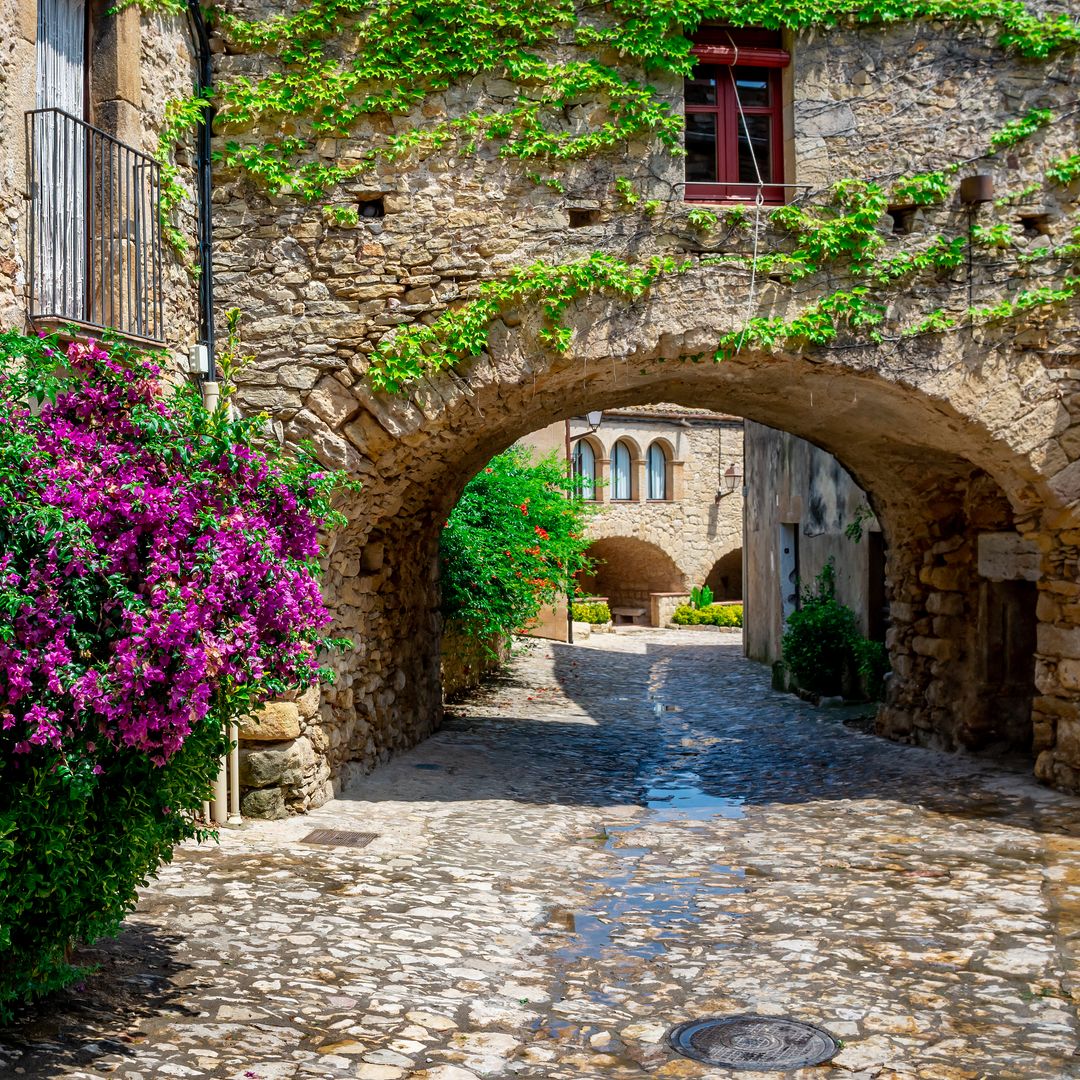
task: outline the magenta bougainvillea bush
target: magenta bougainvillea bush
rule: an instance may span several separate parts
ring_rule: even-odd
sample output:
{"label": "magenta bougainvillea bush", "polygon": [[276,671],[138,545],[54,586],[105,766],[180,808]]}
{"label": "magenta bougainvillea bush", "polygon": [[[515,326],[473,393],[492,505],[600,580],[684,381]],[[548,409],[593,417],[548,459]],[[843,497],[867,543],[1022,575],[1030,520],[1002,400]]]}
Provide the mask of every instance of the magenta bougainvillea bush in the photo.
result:
{"label": "magenta bougainvillea bush", "polygon": [[193,386],[165,389],[153,360],[118,344],[74,343],[9,333],[0,337],[0,972],[0,1007],[63,981],[69,944],[114,928],[132,903],[136,887],[184,837],[197,833],[191,812],[205,797],[222,749],[222,723],[272,694],[319,680],[330,620],[318,588],[319,531],[338,523],[331,501],[341,480],[303,452],[287,454],[260,441],[261,422],[207,414]]}

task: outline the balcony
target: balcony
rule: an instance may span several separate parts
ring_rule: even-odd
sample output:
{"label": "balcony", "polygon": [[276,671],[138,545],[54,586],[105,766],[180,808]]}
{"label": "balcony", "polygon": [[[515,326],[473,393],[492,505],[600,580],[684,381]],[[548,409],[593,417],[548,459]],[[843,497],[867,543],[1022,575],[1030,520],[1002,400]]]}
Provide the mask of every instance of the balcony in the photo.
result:
{"label": "balcony", "polygon": [[144,344],[163,344],[163,307],[160,208],[160,167],[154,159],[58,108],[31,110],[26,116],[29,203],[28,254],[29,317],[33,325],[46,329],[72,324],[87,332],[110,330]]}

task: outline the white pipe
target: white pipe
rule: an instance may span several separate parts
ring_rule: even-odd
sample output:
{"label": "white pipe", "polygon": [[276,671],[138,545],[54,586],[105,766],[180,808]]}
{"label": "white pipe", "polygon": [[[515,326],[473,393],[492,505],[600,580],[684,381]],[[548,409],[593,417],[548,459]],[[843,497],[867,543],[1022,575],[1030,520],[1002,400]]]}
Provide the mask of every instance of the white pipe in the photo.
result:
{"label": "white pipe", "polygon": [[203,802],[202,807],[202,811],[203,823],[207,825],[211,824],[211,805],[208,800]]}
{"label": "white pipe", "polygon": [[228,766],[229,780],[229,803],[228,824],[239,825],[242,821],[240,809],[239,754],[239,724],[234,720],[229,724],[229,739],[230,745]]}
{"label": "white pipe", "polygon": [[218,408],[220,397],[220,391],[219,382],[203,381],[202,388],[203,403],[206,410],[212,414],[216,412]]}
{"label": "white pipe", "polygon": [[213,824],[222,825],[227,824],[227,753],[221,757],[219,771],[214,781],[212,805]]}

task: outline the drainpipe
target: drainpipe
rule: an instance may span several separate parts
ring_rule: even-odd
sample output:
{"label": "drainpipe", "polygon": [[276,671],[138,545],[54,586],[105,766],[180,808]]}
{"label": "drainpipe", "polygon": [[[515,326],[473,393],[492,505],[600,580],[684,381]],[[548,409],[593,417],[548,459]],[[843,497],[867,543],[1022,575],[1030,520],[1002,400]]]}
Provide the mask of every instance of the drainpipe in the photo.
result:
{"label": "drainpipe", "polygon": [[[207,347],[207,369],[204,378],[204,398],[213,397],[213,406],[217,403],[213,285],[212,208],[212,137],[213,105],[208,105],[197,128],[196,149],[196,197],[198,226],[200,343]],[[199,0],[188,0],[189,29],[197,67],[197,92],[203,96],[212,90],[212,55],[204,16]]]}
{"label": "drainpipe", "polygon": [[[573,463],[570,419],[568,417],[564,422],[565,451],[567,472],[568,478],[573,479]],[[567,606],[567,644],[574,644],[573,617],[572,611],[573,601],[573,586],[568,589],[566,598]]]}
{"label": "drainpipe", "polygon": [[[206,349],[206,367],[202,387],[204,405],[209,412],[217,411],[220,395],[216,375],[213,273],[212,178],[212,128],[214,109],[210,103],[205,108],[197,128],[196,145],[196,195],[198,230],[199,278],[199,342]],[[213,800],[205,809],[207,818],[219,825],[241,823],[238,748],[239,731],[236,722],[230,722],[226,730],[230,747],[222,758],[213,787]],[[213,85],[212,55],[204,14],[198,0],[187,0],[189,27],[197,67],[196,90],[202,96],[209,96]]]}

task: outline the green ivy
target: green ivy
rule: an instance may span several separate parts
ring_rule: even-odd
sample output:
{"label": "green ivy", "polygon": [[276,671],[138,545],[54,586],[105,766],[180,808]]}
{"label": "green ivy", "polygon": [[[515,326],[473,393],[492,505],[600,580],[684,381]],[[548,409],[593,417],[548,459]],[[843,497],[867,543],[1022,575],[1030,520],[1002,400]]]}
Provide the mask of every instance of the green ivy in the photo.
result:
{"label": "green ivy", "polygon": [[155,157],[160,166],[160,194],[159,211],[162,229],[167,241],[181,255],[189,250],[187,235],[175,222],[175,212],[186,196],[186,189],[181,179],[181,170],[175,165],[174,157],[177,146],[185,140],[206,114],[212,103],[210,96],[197,94],[188,98],[171,100],[166,104],[163,124],[159,131]]}
{"label": "green ivy", "polygon": [[1046,169],[1046,177],[1052,182],[1062,185],[1069,185],[1080,176],[1080,152],[1075,152],[1053,160]]}
{"label": "green ivy", "polygon": [[1022,118],[1008,122],[1004,127],[990,137],[990,145],[995,151],[1013,147],[1023,140],[1028,138],[1040,129],[1050,124],[1054,117],[1053,111],[1048,109],[1032,109]]}
{"label": "green ivy", "polygon": [[[224,132],[243,130],[257,123],[302,124],[307,134],[227,144],[224,160],[246,170],[275,192],[290,191],[309,199],[323,198],[332,187],[405,152],[438,150],[451,143],[476,150],[483,141],[499,140],[504,157],[564,161],[612,150],[630,139],[653,136],[673,152],[680,149],[682,119],[654,87],[621,73],[608,62],[612,51],[641,70],[679,76],[693,69],[689,35],[705,20],[790,29],[898,22],[924,18],[997,24],[1001,46],[1036,58],[1080,42],[1080,23],[1065,16],[1039,17],[1018,0],[808,0],[795,5],[783,0],[664,0],[646,5],[639,0],[620,0],[609,7],[608,25],[579,11],[573,0],[545,4],[535,0],[320,0],[296,12],[250,22],[226,11],[218,12],[218,28],[237,48],[265,53],[271,69],[257,76],[230,78],[221,92],[219,122]],[[376,113],[406,113],[458,82],[480,76],[507,79],[518,87],[517,100],[484,115],[473,114],[465,121],[445,121],[396,135],[348,165],[298,160],[321,138],[347,136],[362,117]],[[606,102],[608,118],[585,132],[568,132],[562,122],[566,110],[587,97]],[[548,63],[540,54],[570,39],[583,57],[560,63]]]}
{"label": "green ivy", "polygon": [[895,203],[925,206],[944,202],[952,188],[950,177],[958,171],[958,166],[954,164],[943,170],[903,177],[894,182],[892,189],[892,198]]}
{"label": "green ivy", "polygon": [[376,389],[395,391],[425,375],[478,355],[487,347],[490,325],[509,306],[527,301],[542,310],[545,322],[539,337],[556,352],[565,352],[570,345],[573,332],[559,321],[571,302],[594,292],[609,292],[629,300],[643,296],[659,278],[687,271],[692,263],[658,256],[640,267],[598,252],[584,260],[559,266],[537,262],[528,268],[513,270],[505,280],[483,282],[476,300],[444,313],[430,325],[414,324],[404,328],[379,344],[369,359],[368,375]]}

